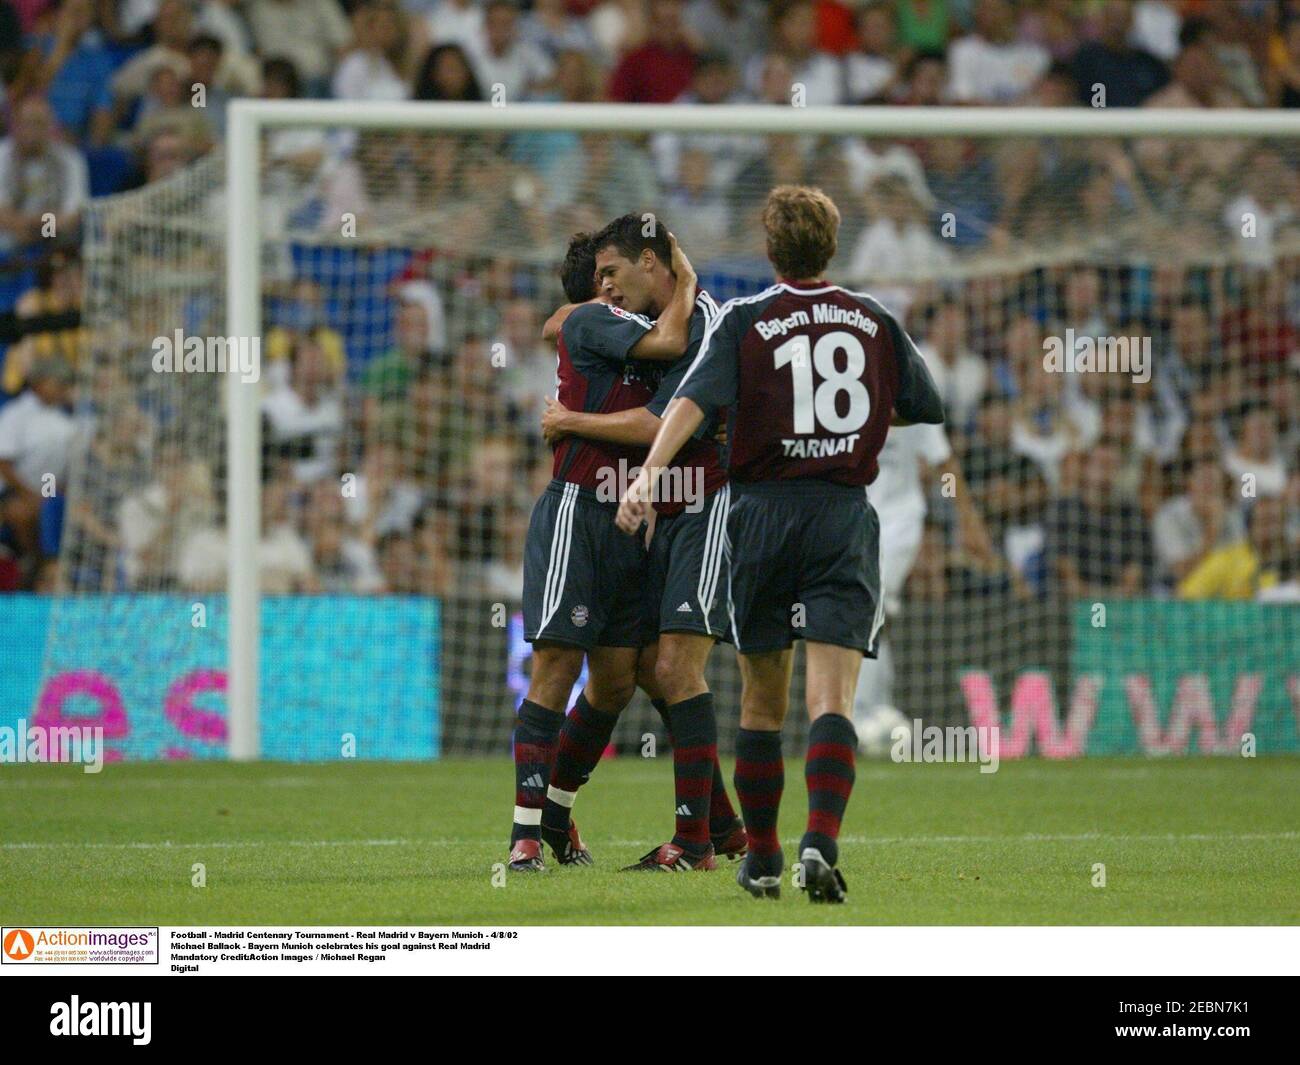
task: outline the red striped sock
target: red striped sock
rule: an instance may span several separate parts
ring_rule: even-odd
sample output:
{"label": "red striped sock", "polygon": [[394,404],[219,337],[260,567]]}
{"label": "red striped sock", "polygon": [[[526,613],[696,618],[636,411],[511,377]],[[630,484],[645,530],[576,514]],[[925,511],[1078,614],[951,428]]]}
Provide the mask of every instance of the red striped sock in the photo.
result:
{"label": "red striped sock", "polygon": [[712,782],[710,804],[710,829],[714,831],[730,828],[736,819],[736,812],[729,798],[721,768],[715,753],[712,769]]}
{"label": "red striped sock", "polygon": [[555,755],[557,739],[563,720],[562,714],[525,699],[519,709],[513,740],[513,752],[516,775],[516,800],[511,836],[512,845],[522,838],[540,840],[540,817]]}
{"label": "red striped sock", "polygon": [[587,780],[601,758],[618,720],[618,714],[600,712],[590,705],[581,693],[571,711],[567,714],[560,730],[548,789],[561,791],[568,803],[557,803],[549,796],[543,808],[542,820],[550,827],[567,828],[572,797]]}
{"label": "red striped sock", "polygon": [[857,737],[852,723],[845,717],[835,714],[826,714],[812,723],[809,733],[809,745],[805,773],[809,799],[809,813],[806,831],[800,843],[800,852],[806,847],[817,848],[829,864],[836,865],[838,857],[838,838],[844,813],[854,784]]}
{"label": "red striped sock", "polygon": [[784,771],[780,733],[741,729],[737,734],[735,785],[746,829],[750,853],[760,859],[777,859],[781,852],[777,828],[779,809],[784,783]]}
{"label": "red striped sock", "polygon": [[665,713],[672,729],[676,812],[676,830],[672,842],[698,855],[710,845],[709,828],[713,768],[716,763],[716,728],[712,694],[706,692],[667,707]]}

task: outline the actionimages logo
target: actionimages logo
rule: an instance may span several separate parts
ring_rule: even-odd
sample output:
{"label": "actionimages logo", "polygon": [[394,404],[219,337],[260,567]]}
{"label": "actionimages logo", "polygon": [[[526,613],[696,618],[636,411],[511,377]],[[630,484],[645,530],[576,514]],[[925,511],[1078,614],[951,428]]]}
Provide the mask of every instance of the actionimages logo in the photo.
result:
{"label": "actionimages logo", "polygon": [[79,996],[73,995],[68,1002],[57,1001],[51,1005],[50,1033],[54,1036],[92,1036],[131,1037],[133,1045],[148,1045],[151,1040],[151,1002],[81,1002]]}
{"label": "actionimages logo", "polygon": [[0,927],[0,964],[40,965],[45,964],[68,964],[159,965],[159,936],[157,927],[27,927]]}
{"label": "actionimages logo", "polygon": [[25,929],[13,929],[5,935],[2,946],[5,957],[13,961],[26,961],[30,956],[34,948],[34,941],[31,933]]}

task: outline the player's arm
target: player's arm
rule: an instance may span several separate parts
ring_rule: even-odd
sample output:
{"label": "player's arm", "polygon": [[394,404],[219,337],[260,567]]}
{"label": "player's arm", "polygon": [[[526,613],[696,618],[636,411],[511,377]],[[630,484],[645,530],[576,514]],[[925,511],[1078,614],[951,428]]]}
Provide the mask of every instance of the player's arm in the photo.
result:
{"label": "player's arm", "polygon": [[736,402],[738,391],[739,344],[742,331],[734,302],[728,302],[706,329],[699,351],[664,413],[660,427],[641,470],[621,501],[616,522],[625,533],[634,534],[646,515],[653,488],[662,470],[695,434],[707,416]]}
{"label": "player's arm", "polygon": [[546,397],[542,420],[543,438],[547,444],[553,444],[567,436],[576,436],[618,444],[646,447],[652,443],[660,425],[660,419],[645,407],[601,414],[569,410],[552,398]]}
{"label": "player's arm", "polygon": [[1134,598],[1140,595],[1142,591],[1142,580],[1143,574],[1142,567],[1139,562],[1133,561],[1125,565],[1122,571],[1118,592],[1121,597]]}
{"label": "player's arm", "polygon": [[568,317],[580,304],[569,303],[560,307],[550,316],[544,325],[542,337],[544,341],[548,343],[553,342],[559,335],[564,323]]}
{"label": "player's arm", "polygon": [[1085,598],[1088,594],[1088,588],[1081,576],[1074,560],[1067,557],[1058,557],[1056,561],[1056,574],[1064,595],[1069,598]]}
{"label": "player's arm", "polygon": [[6,485],[20,495],[39,496],[38,492],[21,478],[13,462],[5,459],[0,459],[0,485]]}
{"label": "player's arm", "polygon": [[959,464],[952,455],[935,467],[942,476],[951,476],[953,497],[956,509],[961,542],[968,551],[986,565],[1000,568],[1003,561],[993,545],[993,541],[968,489]]}
{"label": "player's arm", "polygon": [[899,385],[894,404],[894,416],[898,419],[890,424],[907,425],[916,423],[940,424],[944,422],[943,404],[926,364],[909,335],[891,318],[890,323],[899,370]]}
{"label": "player's arm", "polygon": [[[687,354],[666,371],[655,394],[646,406],[612,413],[597,414],[570,410],[555,400],[547,398],[542,418],[543,440],[551,445],[570,435],[625,445],[648,447],[653,443],[663,417],[702,341],[705,328],[701,316],[693,312]],[[725,430],[720,420],[718,426],[703,423],[700,431],[707,436],[723,435],[719,443],[725,443]]]}
{"label": "player's arm", "polygon": [[624,496],[619,508],[616,520],[620,530],[633,535],[645,519],[651,497],[651,487],[657,482],[659,475],[681,448],[695,433],[704,420],[705,412],[695,401],[679,394],[669,405],[642,469]]}
{"label": "player's arm", "polygon": [[681,357],[686,351],[689,341],[690,322],[695,306],[697,275],[675,237],[668,234],[672,252],[671,267],[675,277],[674,291],[668,305],[659,316],[652,329],[636,343],[630,354],[636,358],[652,360],[672,360]]}

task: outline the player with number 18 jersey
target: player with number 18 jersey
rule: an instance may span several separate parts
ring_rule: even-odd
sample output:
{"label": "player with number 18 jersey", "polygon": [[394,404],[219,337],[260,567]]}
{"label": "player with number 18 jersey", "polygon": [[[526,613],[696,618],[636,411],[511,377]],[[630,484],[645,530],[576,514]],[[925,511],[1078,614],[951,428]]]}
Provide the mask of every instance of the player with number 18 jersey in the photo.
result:
{"label": "player with number 18 jersey", "polygon": [[884,613],[879,579],[879,521],[866,495],[891,423],[943,421],[942,404],[915,346],[891,314],[874,299],[826,282],[824,272],[836,253],[840,215],[833,201],[819,189],[781,185],[770,192],[763,214],[768,256],[779,280],[757,296],[727,302],[709,326],[698,353],[668,408],[641,473],[625,493],[616,520],[623,532],[634,532],[662,470],[706,419],[727,407],[731,504],[728,521],[733,632],[742,672],[741,720],[736,742],[736,787],[745,823],[748,854],[737,873],[738,884],[755,897],[779,897],[784,860],[776,827],[784,778],[780,732],[788,709],[793,640],[806,640],[805,703],[810,720],[806,766],[809,817],[799,850],[799,884],[812,902],[843,902],[848,888],[837,864],[840,826],[853,787],[857,738],[849,714],[863,655],[873,656]]}
{"label": "player with number 18 jersey", "polygon": [[734,492],[729,527],[732,544],[731,587],[738,649],[747,654],[786,649],[796,637],[856,648],[871,657],[883,614],[878,555],[878,520],[864,493],[878,472],[877,461],[895,410],[908,421],[940,421],[943,412],[918,350],[891,314],[873,298],[825,282],[813,285],[784,280],[754,297],[729,301],[721,310],[675,395],[691,398],[705,411],[728,407],[729,473]]}

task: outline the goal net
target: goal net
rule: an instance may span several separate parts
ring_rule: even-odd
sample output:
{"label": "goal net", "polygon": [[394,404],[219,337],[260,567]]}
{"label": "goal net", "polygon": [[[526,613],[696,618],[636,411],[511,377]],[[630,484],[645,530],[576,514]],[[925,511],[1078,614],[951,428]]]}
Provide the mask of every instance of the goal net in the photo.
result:
{"label": "goal net", "polygon": [[[834,197],[843,219],[831,280],[879,297],[916,340],[946,401],[948,425],[892,431],[872,498],[881,516],[888,613],[884,654],[866,668],[855,715],[880,747],[899,717],[927,725],[1001,725],[1001,756],[1295,751],[1300,710],[1300,607],[1296,606],[1300,413],[1300,228],[1296,128],[1238,136],[1086,135],[1023,135],[1023,125],[907,129],[864,112],[855,128],[825,129],[789,109],[717,131],[658,108],[659,128],[509,128],[508,118],[446,126],[441,109],[401,110],[401,122],[356,121],[357,107],[323,105],[299,124],[283,117],[256,126],[256,211],[243,210],[251,169],[236,183],[219,153],[164,182],[91,205],[84,260],[93,355],[80,370],[84,443],[73,466],[38,706],[46,720],[96,714],[123,758],[225,757],[229,677],[250,676],[262,758],[408,758],[506,753],[530,666],[520,610],[523,541],[531,506],[552,475],[540,417],[555,388],[555,351],[541,325],[564,300],[555,271],[569,237],[627,212],[654,213],[678,238],[717,301],[761,292],[771,281],[758,214],[773,185],[814,183]],[[709,662],[722,750],[729,751],[739,716],[735,651],[723,643]],[[629,753],[663,725],[639,693],[614,738]],[[242,536],[254,550],[256,582],[226,599]],[[237,604],[253,591],[259,613],[248,660],[228,660],[250,615]],[[261,320],[249,338],[230,327],[228,301],[237,295]],[[255,241],[255,271],[231,270],[227,252]],[[802,703],[797,675],[789,738],[801,750]],[[236,461],[253,425],[257,460],[240,474]]]}

